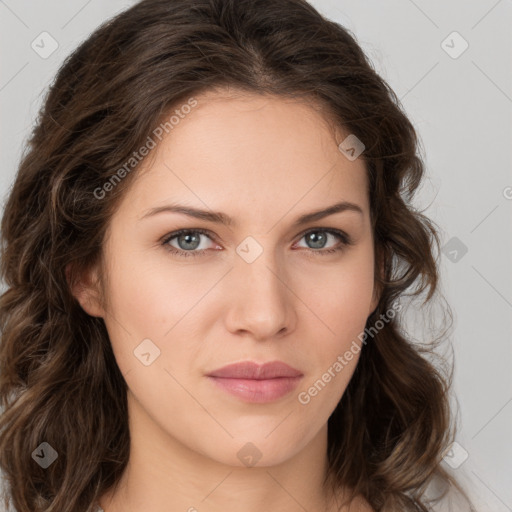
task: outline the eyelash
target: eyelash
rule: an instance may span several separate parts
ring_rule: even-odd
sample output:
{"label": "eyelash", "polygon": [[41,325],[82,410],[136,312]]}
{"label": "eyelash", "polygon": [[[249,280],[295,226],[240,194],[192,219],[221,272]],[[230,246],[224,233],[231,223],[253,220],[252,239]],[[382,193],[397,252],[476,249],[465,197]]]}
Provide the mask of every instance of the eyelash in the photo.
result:
{"label": "eyelash", "polygon": [[[347,247],[353,245],[353,241],[350,236],[342,231],[336,229],[320,228],[314,228],[316,229],[311,229],[301,234],[300,239],[311,233],[316,233],[320,232],[333,234],[341,241],[341,245],[328,249],[321,249],[317,250],[313,249],[306,249],[310,252],[323,256],[343,251]],[[169,234],[163,239],[162,244],[166,250],[172,254],[181,257],[195,257],[201,255],[208,250],[192,250],[188,251],[180,250],[168,245],[171,240],[183,234],[202,234],[212,239],[211,235],[209,231],[198,228],[199,229],[182,229]]]}

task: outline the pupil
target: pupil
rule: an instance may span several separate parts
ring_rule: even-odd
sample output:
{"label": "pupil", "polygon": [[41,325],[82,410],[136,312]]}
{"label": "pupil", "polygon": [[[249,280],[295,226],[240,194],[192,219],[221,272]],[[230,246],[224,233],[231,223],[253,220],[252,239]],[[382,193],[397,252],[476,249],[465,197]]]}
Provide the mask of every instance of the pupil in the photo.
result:
{"label": "pupil", "polygon": [[[180,246],[185,249],[193,249],[197,248],[199,242],[199,238],[197,235],[186,234],[179,236]],[[314,248],[322,248],[325,243],[325,239],[326,237],[325,233],[319,232],[321,233],[310,233],[308,236],[308,240]],[[183,242],[185,246],[184,248],[181,242]]]}
{"label": "pupil", "polygon": [[325,233],[321,233],[318,235],[315,233],[310,233],[308,237],[309,241],[318,245],[314,245],[314,248],[322,248],[324,243],[325,243]]}
{"label": "pupil", "polygon": [[[184,248],[180,242],[180,245],[183,249],[193,249],[197,248],[199,241],[199,237],[196,235],[186,234],[179,236],[179,241],[181,242],[184,241],[185,246]],[[187,247],[187,244],[192,244],[192,246]]]}

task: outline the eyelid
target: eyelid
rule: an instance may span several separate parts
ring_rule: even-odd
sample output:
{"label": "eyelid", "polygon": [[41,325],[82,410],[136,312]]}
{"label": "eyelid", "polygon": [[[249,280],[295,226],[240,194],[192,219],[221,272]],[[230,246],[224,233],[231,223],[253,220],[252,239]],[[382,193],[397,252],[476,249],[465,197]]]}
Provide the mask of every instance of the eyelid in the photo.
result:
{"label": "eyelid", "polygon": [[353,243],[352,237],[347,233],[343,230],[336,228],[323,227],[323,226],[318,227],[314,226],[307,229],[302,232],[296,236],[299,240],[306,235],[311,232],[324,232],[331,233],[338,236],[345,244],[350,245]]}
{"label": "eyelid", "polygon": [[[323,232],[332,234],[340,239],[340,244],[334,248],[321,249],[301,248],[310,253],[329,254],[335,252],[339,252],[354,244],[352,237],[344,231],[336,228],[322,227],[314,226],[306,229],[294,237],[299,241],[306,235],[312,232]],[[183,228],[167,234],[161,240],[161,244],[170,252],[185,257],[193,256],[198,256],[208,251],[208,249],[185,251],[169,245],[170,241],[184,233],[197,233],[205,235],[215,243],[219,244],[216,239],[217,237],[209,230],[201,228]]]}
{"label": "eyelid", "polygon": [[[183,228],[166,234],[161,240],[161,244],[165,246],[173,239],[183,234],[188,233],[198,233],[206,236],[212,240],[212,242],[216,243],[220,245],[218,241],[216,236],[210,231],[206,229],[200,228]],[[200,253],[206,250],[194,251],[184,251],[182,252],[196,253]],[[177,251],[182,251],[182,250],[174,248]]]}

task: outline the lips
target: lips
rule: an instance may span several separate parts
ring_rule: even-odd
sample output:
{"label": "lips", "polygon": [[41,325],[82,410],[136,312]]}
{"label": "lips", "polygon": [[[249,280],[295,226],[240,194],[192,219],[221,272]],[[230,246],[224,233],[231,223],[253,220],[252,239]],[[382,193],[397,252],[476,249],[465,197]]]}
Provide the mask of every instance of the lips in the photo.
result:
{"label": "lips", "polygon": [[280,361],[271,362],[260,365],[254,362],[249,361],[225,366],[206,375],[218,388],[245,402],[262,404],[275,401],[288,395],[297,387],[303,375],[300,371]]}
{"label": "lips", "polygon": [[208,374],[211,377],[225,378],[261,380],[288,377],[299,377],[303,375],[300,371],[280,361],[270,362],[260,365],[254,362],[246,361],[247,362],[236,363],[225,366]]}

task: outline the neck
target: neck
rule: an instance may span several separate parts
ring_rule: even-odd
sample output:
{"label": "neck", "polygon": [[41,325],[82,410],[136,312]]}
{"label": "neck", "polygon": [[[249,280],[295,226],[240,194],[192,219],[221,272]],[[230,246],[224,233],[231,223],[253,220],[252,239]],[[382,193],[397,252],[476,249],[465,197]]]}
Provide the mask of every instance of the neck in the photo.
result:
{"label": "neck", "polygon": [[129,462],[118,485],[99,500],[105,512],[133,512],[143,510],[147,512],[162,512],[170,510],[181,510],[189,512],[226,512],[243,510],[247,512],[259,512],[263,510],[277,510],[290,512],[310,510],[331,512],[338,509],[336,498],[325,489],[323,482],[327,469],[327,424],[323,426],[316,435],[290,458],[273,465],[248,467],[226,465],[189,448],[186,443],[171,436],[146,415],[132,395],[128,392],[131,444]]}

